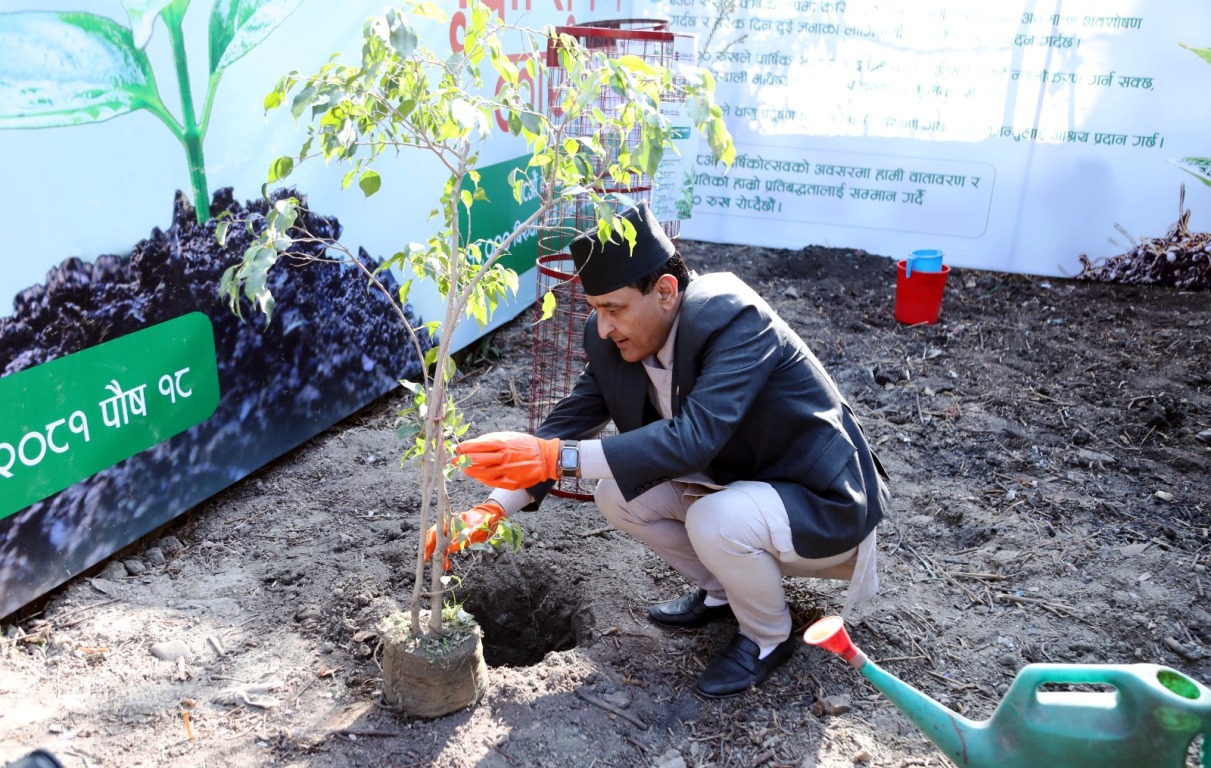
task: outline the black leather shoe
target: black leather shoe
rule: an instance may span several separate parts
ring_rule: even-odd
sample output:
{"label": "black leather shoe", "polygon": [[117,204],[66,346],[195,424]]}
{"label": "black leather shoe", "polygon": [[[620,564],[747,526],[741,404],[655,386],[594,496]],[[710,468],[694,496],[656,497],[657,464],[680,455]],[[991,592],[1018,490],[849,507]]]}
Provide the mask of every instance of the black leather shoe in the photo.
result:
{"label": "black leather shoe", "polygon": [[677,599],[653,605],[649,610],[649,616],[653,622],[664,626],[684,628],[698,627],[714,621],[728,618],[733,615],[730,605],[709,606],[705,605],[706,590],[700,589]]}
{"label": "black leather shoe", "polygon": [[774,670],[792,656],[798,641],[794,634],[780,644],[764,659],[759,658],[760,648],[752,640],[737,632],[726,649],[711,661],[699,676],[696,688],[697,692],[707,697],[718,698],[736,695],[764,682]]}

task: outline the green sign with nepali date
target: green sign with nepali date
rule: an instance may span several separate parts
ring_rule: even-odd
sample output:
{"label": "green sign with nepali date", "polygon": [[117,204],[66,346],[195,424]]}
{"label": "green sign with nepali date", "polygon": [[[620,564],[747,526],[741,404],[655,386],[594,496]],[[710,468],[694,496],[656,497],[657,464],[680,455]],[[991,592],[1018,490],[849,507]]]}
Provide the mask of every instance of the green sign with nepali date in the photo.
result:
{"label": "green sign with nepali date", "polygon": [[213,329],[210,319],[199,311],[171,320],[0,379],[0,520],[16,512],[207,420],[218,407],[219,389]]}

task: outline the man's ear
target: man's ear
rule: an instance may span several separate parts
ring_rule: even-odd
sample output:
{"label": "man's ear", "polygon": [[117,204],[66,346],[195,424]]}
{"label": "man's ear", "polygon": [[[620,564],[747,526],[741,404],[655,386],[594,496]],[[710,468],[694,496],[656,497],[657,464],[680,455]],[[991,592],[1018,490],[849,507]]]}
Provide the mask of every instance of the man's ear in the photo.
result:
{"label": "man's ear", "polygon": [[657,281],[655,288],[658,297],[662,302],[676,298],[679,291],[678,279],[673,274],[663,274]]}

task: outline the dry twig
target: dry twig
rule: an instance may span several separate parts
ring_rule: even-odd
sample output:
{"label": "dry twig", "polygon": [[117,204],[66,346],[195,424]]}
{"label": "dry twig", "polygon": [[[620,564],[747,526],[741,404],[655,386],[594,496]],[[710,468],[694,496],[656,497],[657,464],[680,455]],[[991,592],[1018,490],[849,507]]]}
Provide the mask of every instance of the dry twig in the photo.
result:
{"label": "dry twig", "polygon": [[642,729],[646,730],[650,726],[636,716],[621,709],[577,688],[575,692],[578,697],[623,719]]}

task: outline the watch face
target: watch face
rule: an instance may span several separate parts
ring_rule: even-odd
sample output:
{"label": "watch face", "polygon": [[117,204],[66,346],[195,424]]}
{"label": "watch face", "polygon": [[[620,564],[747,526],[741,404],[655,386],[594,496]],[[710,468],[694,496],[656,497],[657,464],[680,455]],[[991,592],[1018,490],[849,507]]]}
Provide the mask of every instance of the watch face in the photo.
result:
{"label": "watch face", "polygon": [[562,469],[574,469],[578,467],[579,459],[578,449],[574,448],[564,448],[561,450],[560,463]]}

